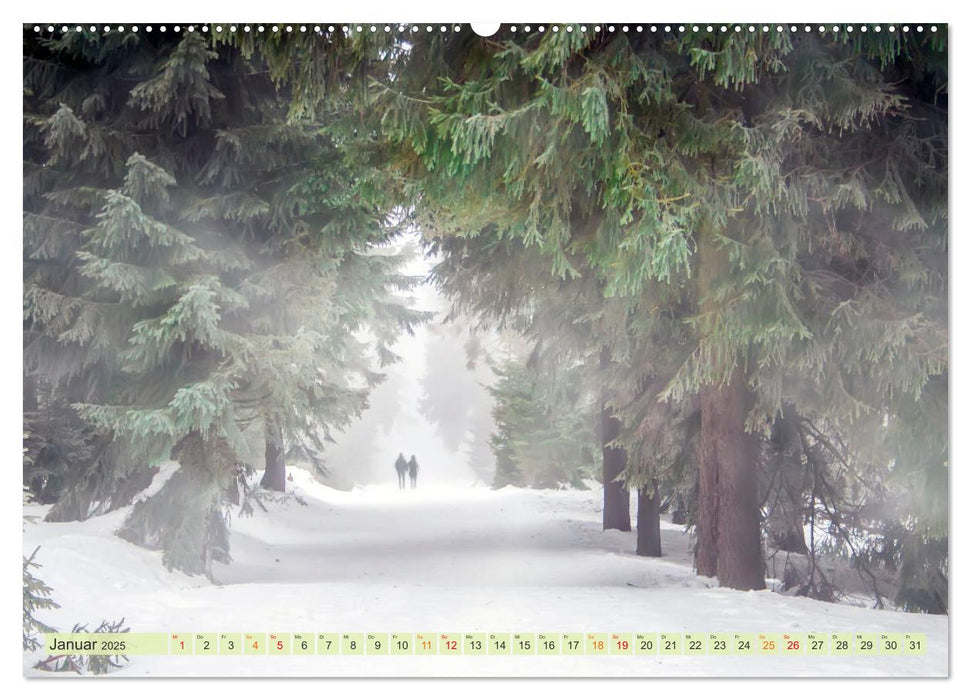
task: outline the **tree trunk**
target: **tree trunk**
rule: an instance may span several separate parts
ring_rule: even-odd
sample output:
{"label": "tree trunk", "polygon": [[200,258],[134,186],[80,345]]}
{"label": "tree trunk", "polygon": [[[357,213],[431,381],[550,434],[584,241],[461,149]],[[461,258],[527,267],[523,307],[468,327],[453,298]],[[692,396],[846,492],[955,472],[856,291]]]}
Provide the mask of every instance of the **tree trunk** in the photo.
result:
{"label": "tree trunk", "polygon": [[740,368],[736,368],[727,385],[708,387],[702,393],[702,452],[707,461],[706,470],[715,474],[717,487],[715,499],[717,506],[717,545],[716,572],[720,585],[741,590],[764,589],[765,585],[761,541],[757,472],[757,443],[755,437],[745,431],[745,419],[751,405],[751,398]]}
{"label": "tree trunk", "polygon": [[285,492],[286,478],[285,456],[281,424],[278,416],[273,415],[266,417],[265,428],[265,470],[260,485],[270,490]]}
{"label": "tree trunk", "polygon": [[[606,404],[606,391],[604,393],[601,416],[601,443],[602,447],[604,496],[603,511],[603,530],[614,529],[628,532],[631,530],[630,515],[630,496],[622,481],[615,480],[626,467],[626,450],[619,448],[606,446],[621,434],[622,424],[612,413]],[[610,365],[610,352],[605,348],[601,351],[600,360],[601,370]]]}
{"label": "tree trunk", "polygon": [[701,414],[702,418],[701,437],[699,445],[699,471],[696,528],[695,564],[698,575],[712,577],[717,576],[719,502],[718,497],[719,486],[718,479],[718,458],[719,446],[716,439],[712,439],[710,425],[718,407],[711,405],[713,388],[705,388],[701,395]]}
{"label": "tree trunk", "polygon": [[[697,517],[696,567],[699,575],[717,576],[720,585],[744,590],[765,588],[762,555],[757,473],[757,444],[755,438],[745,431],[745,418],[751,406],[751,397],[742,369],[737,365],[727,381],[707,384],[701,389],[701,423]],[[706,227],[701,233],[699,244],[698,295],[702,317],[721,313],[720,302],[714,292],[717,286],[733,274],[727,251],[719,245],[711,230]],[[702,335],[700,341],[703,354],[712,362],[728,362],[740,358],[723,357],[716,347],[712,347],[713,338]],[[702,328],[702,334],[717,332]]]}
{"label": "tree trunk", "polygon": [[660,497],[657,479],[653,479],[651,485],[641,488],[638,492],[637,531],[637,543],[636,554],[642,556],[662,557],[660,530]]}
{"label": "tree trunk", "polygon": [[621,423],[605,405],[602,411],[602,440],[604,496],[603,519],[603,530],[616,529],[623,531],[631,531],[630,514],[630,496],[622,481],[615,480],[624,471],[626,464],[626,452],[623,448],[607,447],[608,443],[620,435]]}

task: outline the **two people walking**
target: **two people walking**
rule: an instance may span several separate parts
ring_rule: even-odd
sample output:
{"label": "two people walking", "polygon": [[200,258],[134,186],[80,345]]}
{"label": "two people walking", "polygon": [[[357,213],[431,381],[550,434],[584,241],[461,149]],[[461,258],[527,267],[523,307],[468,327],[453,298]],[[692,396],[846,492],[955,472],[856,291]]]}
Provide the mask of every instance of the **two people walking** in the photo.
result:
{"label": "two people walking", "polygon": [[406,472],[410,478],[411,489],[416,488],[418,465],[415,455],[411,455],[410,460],[405,460],[403,453],[399,453],[395,463],[395,467],[398,477],[399,489],[405,489],[405,477]]}

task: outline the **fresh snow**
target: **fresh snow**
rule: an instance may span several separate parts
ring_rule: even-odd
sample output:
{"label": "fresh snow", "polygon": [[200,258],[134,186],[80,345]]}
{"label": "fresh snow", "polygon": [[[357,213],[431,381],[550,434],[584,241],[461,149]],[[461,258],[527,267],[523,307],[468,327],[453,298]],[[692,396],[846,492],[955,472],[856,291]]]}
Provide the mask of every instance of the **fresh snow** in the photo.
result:
{"label": "fresh snow", "polygon": [[[270,502],[250,518],[233,514],[232,563],[214,568],[218,585],[163,568],[160,553],[133,546],[114,535],[129,508],[80,523],[27,522],[22,546],[27,556],[39,545],[37,575],[50,585],[60,608],[37,615],[63,632],[79,621],[93,626],[124,617],[133,632],[858,632],[914,632],[927,634],[926,656],[771,657],[711,656],[692,657],[490,656],[133,657],[115,676],[661,676],[945,676],[948,672],[948,618],[826,603],[769,592],[742,592],[719,588],[714,580],[696,576],[691,570],[688,537],[680,526],[662,523],[663,559],[634,556],[635,534],[600,530],[602,491],[501,489],[422,486],[402,493],[393,485],[368,486],[345,493],[320,485],[303,469],[292,469],[291,496]],[[52,675],[31,669],[41,652],[23,655],[25,676]],[[42,518],[47,508],[27,505],[24,513]],[[153,484],[170,475],[176,465],[168,465]]]}

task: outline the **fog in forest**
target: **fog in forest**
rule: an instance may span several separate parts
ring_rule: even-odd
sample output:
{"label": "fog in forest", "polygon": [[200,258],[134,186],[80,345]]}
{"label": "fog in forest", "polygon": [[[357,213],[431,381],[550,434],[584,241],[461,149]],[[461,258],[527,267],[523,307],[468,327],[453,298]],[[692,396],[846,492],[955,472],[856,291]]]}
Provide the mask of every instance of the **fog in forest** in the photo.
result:
{"label": "fog in forest", "polygon": [[[414,454],[419,464],[418,485],[482,486],[491,483],[494,466],[487,439],[493,428],[491,413],[492,400],[487,388],[495,378],[484,358],[469,358],[466,348],[470,340],[470,329],[462,321],[446,322],[449,303],[430,282],[424,282],[411,292],[412,307],[436,314],[432,320],[415,328],[414,335],[402,334],[393,349],[401,360],[380,370],[387,378],[370,392],[368,409],[343,431],[335,431],[325,453],[328,484],[341,489],[377,484],[396,485],[394,462],[400,451],[407,458]],[[400,250],[413,253],[403,273],[426,278],[436,261],[422,256],[418,247],[419,235],[415,233],[404,238],[399,244]]]}

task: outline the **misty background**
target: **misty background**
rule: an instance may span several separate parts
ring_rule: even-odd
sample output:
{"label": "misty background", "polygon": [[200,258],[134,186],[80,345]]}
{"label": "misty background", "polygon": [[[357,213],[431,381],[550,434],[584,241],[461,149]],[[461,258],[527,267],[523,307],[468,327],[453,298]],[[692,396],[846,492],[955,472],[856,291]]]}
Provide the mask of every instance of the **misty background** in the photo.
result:
{"label": "misty background", "polygon": [[[335,431],[324,453],[328,475],[322,480],[329,485],[341,489],[380,484],[397,485],[394,462],[399,452],[416,456],[420,468],[417,485],[489,486],[494,474],[494,459],[487,442],[493,429],[492,398],[487,389],[496,378],[483,356],[472,362],[466,348],[473,339],[469,327],[460,321],[446,321],[450,304],[430,282],[424,282],[411,293],[411,307],[436,314],[432,321],[416,327],[414,335],[402,334],[392,350],[402,359],[381,369],[387,378],[370,392],[369,407],[345,431]],[[416,232],[403,238],[396,247],[412,256],[402,273],[426,279],[436,261],[423,255],[418,246],[420,235]],[[497,350],[501,344],[497,335],[484,336],[476,330],[475,344]]]}

